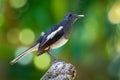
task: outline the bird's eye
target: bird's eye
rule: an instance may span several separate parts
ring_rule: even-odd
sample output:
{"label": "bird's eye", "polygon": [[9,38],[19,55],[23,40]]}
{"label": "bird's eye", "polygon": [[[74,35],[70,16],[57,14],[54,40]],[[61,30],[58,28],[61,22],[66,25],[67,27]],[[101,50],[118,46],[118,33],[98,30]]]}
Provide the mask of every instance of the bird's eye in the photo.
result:
{"label": "bird's eye", "polygon": [[69,17],[72,17],[72,14],[70,14]]}

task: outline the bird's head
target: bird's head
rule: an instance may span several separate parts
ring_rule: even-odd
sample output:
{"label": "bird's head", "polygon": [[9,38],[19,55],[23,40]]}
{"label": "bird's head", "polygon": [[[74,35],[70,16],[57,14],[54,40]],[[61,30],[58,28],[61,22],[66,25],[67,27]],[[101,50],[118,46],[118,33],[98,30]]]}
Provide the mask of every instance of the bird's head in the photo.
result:
{"label": "bird's head", "polygon": [[66,20],[74,23],[76,20],[82,17],[84,17],[84,15],[78,15],[74,13],[69,13],[65,15],[63,20]]}

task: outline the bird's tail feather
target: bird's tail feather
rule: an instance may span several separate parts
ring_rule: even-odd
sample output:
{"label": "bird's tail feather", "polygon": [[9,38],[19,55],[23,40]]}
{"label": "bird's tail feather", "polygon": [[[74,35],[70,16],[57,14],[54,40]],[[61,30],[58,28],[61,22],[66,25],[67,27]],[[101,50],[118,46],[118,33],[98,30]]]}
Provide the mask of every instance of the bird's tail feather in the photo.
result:
{"label": "bird's tail feather", "polygon": [[37,50],[39,45],[37,45],[39,44],[35,45],[29,48],[19,55],[9,63],[12,65],[15,64],[17,62],[25,56],[31,52]]}

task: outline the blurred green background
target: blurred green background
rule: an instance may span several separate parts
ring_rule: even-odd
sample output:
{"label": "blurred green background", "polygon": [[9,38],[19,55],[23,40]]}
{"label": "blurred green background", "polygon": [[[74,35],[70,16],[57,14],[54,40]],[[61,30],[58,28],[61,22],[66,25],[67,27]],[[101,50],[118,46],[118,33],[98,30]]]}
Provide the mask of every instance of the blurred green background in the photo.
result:
{"label": "blurred green background", "polygon": [[38,57],[36,57],[36,52],[25,57],[16,64],[12,66],[9,63],[14,57],[22,52],[29,47],[38,39],[41,34],[42,31],[46,31],[52,26],[60,21],[66,13],[71,12],[73,12],[79,14],[84,14],[85,16],[86,17],[80,19],[73,25],[73,29],[70,40],[69,41],[66,45],[58,49],[54,50],[53,51],[54,55],[58,57],[65,60],[66,62],[74,64],[76,66],[77,74],[76,79],[74,80],[120,80],[120,0],[0,0],[0,80],[39,80],[44,74],[49,67],[50,65],[51,60],[48,54],[44,54]]}

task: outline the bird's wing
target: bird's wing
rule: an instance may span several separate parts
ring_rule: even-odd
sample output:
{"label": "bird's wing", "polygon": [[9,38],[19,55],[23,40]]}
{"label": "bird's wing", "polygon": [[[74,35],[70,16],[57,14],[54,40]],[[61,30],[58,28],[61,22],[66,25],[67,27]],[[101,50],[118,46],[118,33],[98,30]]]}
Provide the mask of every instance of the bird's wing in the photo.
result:
{"label": "bird's wing", "polygon": [[42,41],[39,46],[38,53],[39,55],[39,51],[43,50],[53,44],[58,40],[64,35],[63,26],[58,26],[60,27],[55,27],[54,29],[54,27],[47,32],[44,37]]}
{"label": "bird's wing", "polygon": [[58,35],[62,35],[63,33],[62,34],[63,30],[63,26],[61,26],[55,29],[53,28],[49,31],[48,32],[46,35],[46,36],[41,44],[42,47],[46,42],[48,42],[50,40],[54,39],[55,37],[55,40]]}

